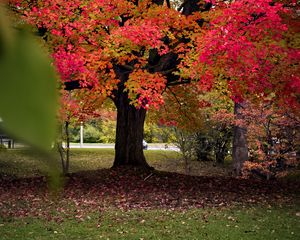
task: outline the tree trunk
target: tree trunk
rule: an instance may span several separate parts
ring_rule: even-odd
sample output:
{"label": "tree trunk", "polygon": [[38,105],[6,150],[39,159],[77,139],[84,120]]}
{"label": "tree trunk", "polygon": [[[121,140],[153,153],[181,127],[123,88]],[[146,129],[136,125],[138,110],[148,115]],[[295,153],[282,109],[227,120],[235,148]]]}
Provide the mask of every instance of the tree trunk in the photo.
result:
{"label": "tree trunk", "polygon": [[[247,129],[239,126],[234,126],[233,133],[233,148],[232,152],[233,166],[234,174],[237,176],[241,175],[241,171],[243,167],[244,162],[248,160],[248,152],[247,133]],[[245,105],[244,103],[235,103],[234,110],[235,115],[237,119],[241,119],[243,117],[240,111]]]}
{"label": "tree trunk", "polygon": [[[69,173],[70,152],[70,143],[69,130],[69,126],[70,122],[66,120],[64,126],[62,126],[63,130],[62,135],[62,139],[60,140],[56,143],[58,151],[60,155],[62,167],[63,174],[66,175]],[[63,145],[63,138],[65,141],[65,148]]]}
{"label": "tree trunk", "polygon": [[120,91],[118,95],[114,101],[117,108],[117,123],[116,132],[115,155],[115,159],[112,167],[125,166],[123,165],[135,166],[145,168],[151,168],[146,161],[143,151],[143,147],[142,143],[144,135],[144,123],[146,114],[146,110],[143,108],[136,108],[129,104],[128,96],[126,92]]}
{"label": "tree trunk", "polygon": [[215,153],[216,163],[219,164],[223,165],[225,161],[225,159],[227,152],[227,148],[224,146],[218,146],[218,148]]}
{"label": "tree trunk", "polygon": [[66,154],[65,165],[65,174],[68,174],[69,173],[69,169],[70,155],[70,143],[69,126],[70,122],[68,121],[66,121],[65,124],[65,128],[66,142],[66,146],[65,150]]}

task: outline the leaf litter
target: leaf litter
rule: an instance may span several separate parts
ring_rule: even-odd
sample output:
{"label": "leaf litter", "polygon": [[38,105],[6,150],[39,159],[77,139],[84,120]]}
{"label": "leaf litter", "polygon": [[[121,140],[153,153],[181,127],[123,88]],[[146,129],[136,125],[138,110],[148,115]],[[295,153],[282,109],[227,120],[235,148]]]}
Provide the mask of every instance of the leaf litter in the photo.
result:
{"label": "leaf litter", "polygon": [[102,169],[95,171],[87,171],[70,174],[65,181],[64,187],[54,192],[48,189],[48,183],[46,177],[37,177],[17,179],[0,176],[0,218],[5,219],[28,217],[42,218],[62,223],[66,218],[81,221],[89,220],[92,213],[99,213],[99,225],[101,221],[101,212],[107,209],[119,209],[124,211],[133,210],[141,210],[160,209],[184,211],[193,208],[226,207],[236,205],[264,204],[268,205],[281,204],[291,204],[299,200],[299,182],[265,181],[254,179],[243,179],[227,177],[217,177],[191,176],[175,173],[156,171],[151,172],[133,168]]}

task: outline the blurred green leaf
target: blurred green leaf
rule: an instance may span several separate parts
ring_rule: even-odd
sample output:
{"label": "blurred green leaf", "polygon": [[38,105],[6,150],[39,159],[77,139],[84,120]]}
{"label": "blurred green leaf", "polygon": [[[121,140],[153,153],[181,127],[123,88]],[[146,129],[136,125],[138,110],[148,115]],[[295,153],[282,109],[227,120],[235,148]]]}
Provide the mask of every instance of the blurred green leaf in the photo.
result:
{"label": "blurred green leaf", "polygon": [[40,45],[32,35],[28,31],[22,30],[13,30],[9,25],[8,20],[3,13],[3,9],[0,9],[0,76],[1,80],[0,85],[0,116],[3,121],[2,125],[8,133],[42,150],[48,149],[55,137],[56,127],[56,111],[57,106],[55,73],[48,58],[41,48]]}

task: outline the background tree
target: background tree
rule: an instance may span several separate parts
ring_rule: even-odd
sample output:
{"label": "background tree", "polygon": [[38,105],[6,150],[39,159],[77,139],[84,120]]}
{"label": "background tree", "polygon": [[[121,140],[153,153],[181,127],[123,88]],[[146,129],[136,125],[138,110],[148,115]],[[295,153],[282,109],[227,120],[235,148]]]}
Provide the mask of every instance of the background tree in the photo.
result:
{"label": "background tree", "polygon": [[78,124],[100,116],[101,114],[100,110],[102,106],[104,99],[100,97],[98,92],[94,91],[89,91],[89,98],[86,97],[86,89],[80,89],[75,91],[67,91],[63,90],[61,91],[60,100],[61,101],[58,116],[59,126],[58,135],[56,141],[56,146],[60,155],[63,173],[68,174],[69,173],[70,153],[70,143],[71,139],[70,128],[71,125]]}
{"label": "background tree", "polygon": [[248,108],[243,110],[243,121],[238,124],[246,126],[249,131],[247,139],[249,143],[250,156],[249,161],[246,162],[242,172],[244,176],[258,176],[267,179],[288,173],[289,170],[292,170],[299,165],[299,159],[297,159],[297,150],[300,137],[299,132],[299,114],[286,109],[279,108],[271,102],[266,102],[259,105],[248,105]]}
{"label": "background tree", "polygon": [[[231,2],[226,9],[219,8],[214,11],[208,11],[207,16],[210,22],[203,27],[208,29],[202,39],[198,37],[198,44],[197,48],[190,52],[192,54],[184,62],[186,65],[186,69],[182,68],[188,76],[193,74],[203,81],[208,84],[216,80],[228,82],[228,87],[231,92],[231,96],[235,103],[235,110],[237,118],[243,117],[239,114],[241,108],[246,107],[244,101],[250,101],[259,102],[270,96],[278,103],[293,108],[299,108],[299,91],[298,87],[291,87],[299,85],[299,50],[290,44],[290,35],[292,30],[287,31],[287,26],[283,21],[280,14],[282,14],[289,19],[293,18],[294,13],[292,9],[280,12],[284,6],[268,1],[237,1]],[[233,157],[236,175],[240,174],[243,164],[248,159],[248,149],[247,144],[246,129],[237,125],[234,128]],[[285,5],[289,9],[291,5]]]}
{"label": "background tree", "polygon": [[116,116],[116,111],[111,101],[104,101],[103,104],[101,102],[101,108],[96,107],[95,112],[92,117],[84,119],[80,119],[72,122],[74,123],[71,126],[70,133],[71,141],[76,142],[80,142],[80,126],[82,121],[84,125],[83,138],[84,136],[84,142],[97,143],[114,143],[115,141]]}

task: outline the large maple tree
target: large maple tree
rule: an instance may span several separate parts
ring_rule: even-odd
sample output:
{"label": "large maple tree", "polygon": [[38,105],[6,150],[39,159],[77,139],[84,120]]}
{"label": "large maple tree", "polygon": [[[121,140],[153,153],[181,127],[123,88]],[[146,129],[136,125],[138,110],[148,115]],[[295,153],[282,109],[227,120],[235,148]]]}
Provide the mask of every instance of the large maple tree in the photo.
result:
{"label": "large maple tree", "polygon": [[144,156],[142,146],[144,122],[147,110],[151,107],[159,108],[164,102],[164,97],[173,96],[179,88],[181,93],[185,88],[189,88],[189,93],[194,93],[194,99],[197,100],[197,93],[211,90],[216,81],[227,81],[234,101],[240,102],[245,98],[261,98],[272,95],[279,99],[283,103],[289,103],[296,107],[299,102],[297,98],[300,91],[299,67],[296,63],[299,59],[299,53],[285,41],[288,30],[287,25],[282,21],[284,14],[292,15],[286,11],[292,12],[296,4],[287,5],[290,9],[269,0],[239,0],[235,1],[191,0],[180,1],[177,7],[168,0],[129,0],[125,1],[111,0],[79,0],[69,1],[59,0],[29,1],[11,0],[10,4],[16,11],[21,12],[26,21],[37,27],[39,34],[44,38],[51,50],[53,59],[62,81],[68,90],[87,87],[101,95],[112,99],[117,109],[116,152],[114,166],[131,165],[149,167]]}

